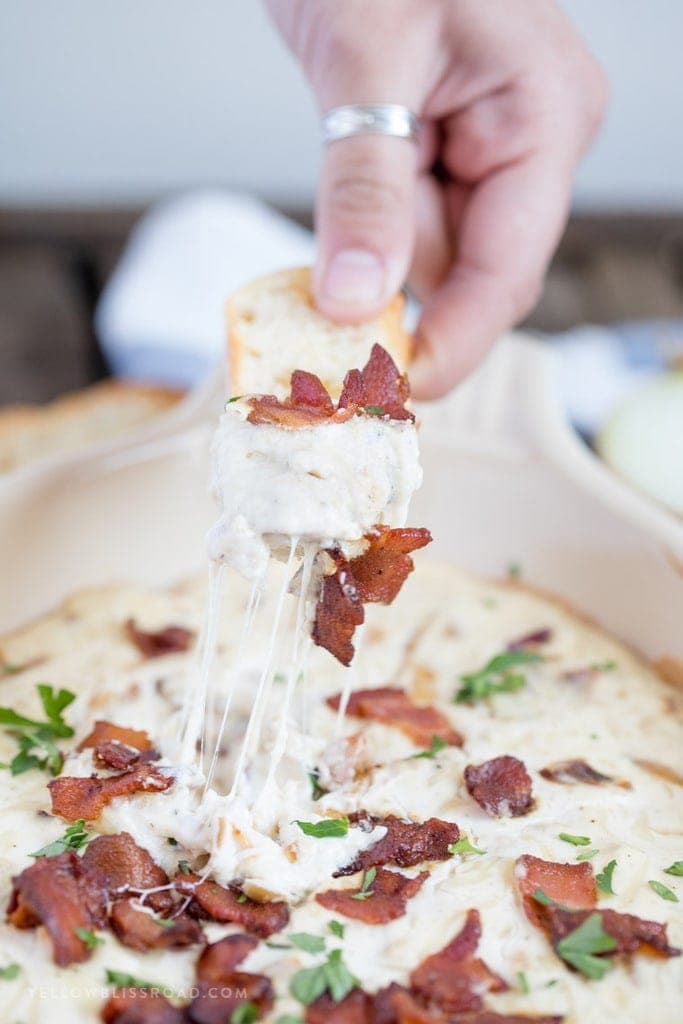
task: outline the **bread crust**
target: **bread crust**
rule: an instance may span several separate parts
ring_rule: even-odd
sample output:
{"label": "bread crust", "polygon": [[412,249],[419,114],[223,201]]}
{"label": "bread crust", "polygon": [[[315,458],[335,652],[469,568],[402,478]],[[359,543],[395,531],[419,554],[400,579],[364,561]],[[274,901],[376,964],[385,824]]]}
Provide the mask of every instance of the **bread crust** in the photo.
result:
{"label": "bread crust", "polygon": [[[286,293],[296,309],[310,311],[307,315],[312,331],[317,327],[329,335],[348,338],[353,328],[333,324],[322,316],[314,306],[311,267],[298,267],[272,273],[256,279],[235,292],[229,299],[226,306],[228,333],[227,338],[232,394],[254,393],[254,389],[248,379],[245,365],[249,355],[259,357],[245,337],[244,325],[250,321],[250,310],[269,294]],[[373,339],[386,348],[402,372],[406,370],[413,355],[413,339],[403,326],[405,296],[398,292],[377,318],[357,327],[358,338],[371,332]],[[295,369],[311,369],[297,364],[300,360],[293,356],[287,363],[286,373],[279,373],[276,378],[269,374],[267,353],[263,352],[263,374],[258,393],[281,393],[288,387],[289,377]],[[330,364],[330,372],[319,374],[335,398],[339,395],[344,377]],[[363,352],[362,365],[368,356]],[[345,366],[343,373],[353,367]]]}

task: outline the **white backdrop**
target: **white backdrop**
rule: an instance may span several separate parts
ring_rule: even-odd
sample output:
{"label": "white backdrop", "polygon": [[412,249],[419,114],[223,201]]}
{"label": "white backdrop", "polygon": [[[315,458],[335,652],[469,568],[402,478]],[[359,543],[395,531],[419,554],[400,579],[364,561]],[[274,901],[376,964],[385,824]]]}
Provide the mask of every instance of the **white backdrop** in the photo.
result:
{"label": "white backdrop", "polygon": [[[220,183],[249,188],[270,199],[301,204],[310,202],[319,165],[315,108],[299,72],[279,42],[257,0],[0,0],[0,204],[141,201],[181,188]],[[601,139],[583,166],[576,192],[580,208],[683,207],[683,160],[681,44],[683,37],[683,1],[671,0],[564,0],[564,5],[603,62],[611,79],[612,105]]]}

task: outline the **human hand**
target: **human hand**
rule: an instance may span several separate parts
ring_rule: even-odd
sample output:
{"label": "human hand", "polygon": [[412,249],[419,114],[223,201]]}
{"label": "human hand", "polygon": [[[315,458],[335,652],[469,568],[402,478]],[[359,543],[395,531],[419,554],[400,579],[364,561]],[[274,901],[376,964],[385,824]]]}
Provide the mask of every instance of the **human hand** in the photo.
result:
{"label": "human hand", "polygon": [[443,395],[479,363],[499,334],[528,315],[538,299],[546,269],[566,223],[575,167],[600,123],[607,95],[603,73],[553,0],[266,0],[276,22],[307,75],[322,111],[350,103],[399,102],[419,114],[425,124],[418,146],[406,139],[365,134],[333,142],[325,154],[317,205],[318,253],[314,276],[315,299],[323,314],[342,322],[356,322],[375,316],[406,280],[423,307],[417,331],[418,351],[410,373],[415,396],[425,398]]}

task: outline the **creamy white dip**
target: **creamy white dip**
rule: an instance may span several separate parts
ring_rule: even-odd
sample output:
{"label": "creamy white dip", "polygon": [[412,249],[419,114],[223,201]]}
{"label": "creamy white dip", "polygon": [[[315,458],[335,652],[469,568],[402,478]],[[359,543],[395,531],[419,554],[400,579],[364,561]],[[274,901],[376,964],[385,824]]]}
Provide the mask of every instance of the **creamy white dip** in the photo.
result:
{"label": "creamy white dip", "polygon": [[226,563],[249,580],[264,574],[270,553],[278,555],[289,550],[291,537],[323,546],[359,540],[377,523],[394,527],[405,525],[410,498],[422,481],[415,423],[395,420],[368,414],[355,415],[342,422],[326,422],[293,430],[270,424],[254,424],[247,421],[249,407],[246,402],[231,402],[219,421],[212,448],[212,490],[221,509],[220,519],[208,534],[209,557]]}

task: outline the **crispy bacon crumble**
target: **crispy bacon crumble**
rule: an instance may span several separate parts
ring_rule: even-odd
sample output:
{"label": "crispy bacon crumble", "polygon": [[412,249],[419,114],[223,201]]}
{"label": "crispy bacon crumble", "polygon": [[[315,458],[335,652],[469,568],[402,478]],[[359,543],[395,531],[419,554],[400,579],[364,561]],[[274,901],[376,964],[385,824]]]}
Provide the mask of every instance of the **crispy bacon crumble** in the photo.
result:
{"label": "crispy bacon crumble", "polygon": [[315,895],[316,901],[329,910],[371,925],[383,924],[405,915],[408,900],[418,892],[428,877],[428,872],[422,872],[412,879],[398,872],[379,868],[368,889],[354,888],[331,890]]}
{"label": "crispy bacon crumble", "polygon": [[515,817],[525,815],[532,809],[534,802],[532,795],[532,781],[522,761],[509,755],[504,755],[484,762],[479,766],[469,765],[464,770],[465,785],[473,799],[490,815],[496,817],[510,816]]}
{"label": "crispy bacon crumble", "polygon": [[104,809],[113,799],[123,796],[131,796],[138,793],[150,793],[166,791],[174,784],[174,777],[163,772],[153,764],[140,764],[119,774],[107,777],[59,777],[48,783],[52,802],[52,813],[72,822],[82,818],[88,821],[96,821]]}
{"label": "crispy bacon crumble", "polygon": [[460,838],[457,824],[431,817],[423,822],[404,821],[396,816],[377,817],[360,810],[349,815],[350,823],[367,831],[379,826],[386,828],[386,834],[370,847],[360,852],[350,864],[334,872],[333,877],[346,876],[371,867],[380,867],[390,864],[405,868],[429,861],[440,861],[448,859],[451,855],[448,848]]}
{"label": "crispy bacon crumble", "polygon": [[139,628],[134,619],[128,619],[124,626],[127,637],[138,649],[144,658],[150,659],[187,651],[194,640],[195,632],[182,626],[171,625],[157,631],[145,631]]}
{"label": "crispy bacon crumble", "polygon": [[[427,747],[435,736],[450,746],[462,746],[463,738],[450,724],[446,716],[431,706],[421,706],[414,703],[403,689],[395,687],[378,687],[380,688],[358,690],[351,693],[346,710],[348,716],[370,720],[395,727],[408,736],[416,745]],[[331,709],[338,710],[340,705],[341,693],[328,698],[326,702]]]}
{"label": "crispy bacon crumble", "polygon": [[541,906],[533,897],[535,892],[540,889],[550,899],[566,907],[574,909],[590,909],[596,906],[597,892],[593,870],[589,862],[567,863],[547,861],[531,855],[522,855],[515,861],[515,883],[522,900],[525,913],[530,922],[540,927],[541,921],[539,910]]}
{"label": "crispy bacon crumble", "polygon": [[175,889],[184,895],[192,897],[189,911],[216,921],[237,924],[251,934],[266,939],[272,934],[283,929],[289,921],[289,910],[286,903],[279,901],[273,901],[260,903],[246,897],[236,889],[227,888],[212,880],[201,881],[199,876],[191,874],[178,874],[174,880]]}

